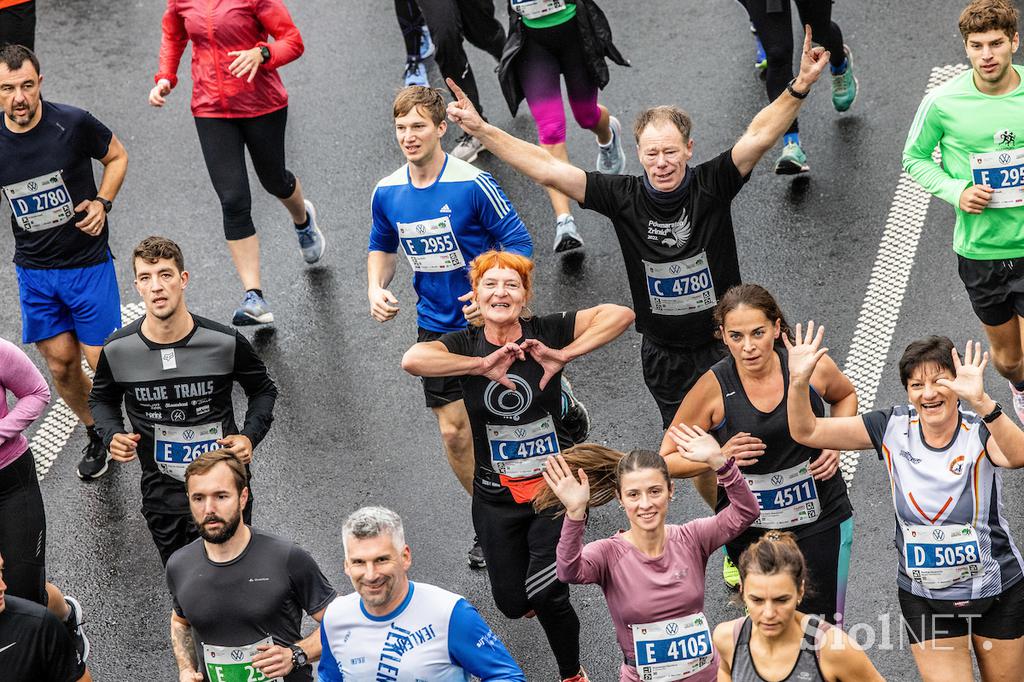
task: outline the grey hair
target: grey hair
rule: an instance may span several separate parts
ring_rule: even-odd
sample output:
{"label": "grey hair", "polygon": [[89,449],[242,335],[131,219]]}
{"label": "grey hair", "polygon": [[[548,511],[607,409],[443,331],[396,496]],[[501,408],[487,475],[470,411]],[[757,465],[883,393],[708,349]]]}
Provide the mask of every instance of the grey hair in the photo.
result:
{"label": "grey hair", "polygon": [[390,535],[393,543],[397,551],[401,552],[406,546],[403,523],[400,516],[392,510],[378,506],[367,506],[359,509],[349,515],[343,526],[343,546],[347,557],[347,542],[349,538],[363,539],[376,537],[386,534]]}

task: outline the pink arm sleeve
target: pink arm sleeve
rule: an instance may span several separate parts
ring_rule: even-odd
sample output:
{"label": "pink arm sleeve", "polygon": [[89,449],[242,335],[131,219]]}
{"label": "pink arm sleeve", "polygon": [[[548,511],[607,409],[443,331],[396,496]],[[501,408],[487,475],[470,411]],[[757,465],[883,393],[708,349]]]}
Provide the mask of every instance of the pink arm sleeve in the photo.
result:
{"label": "pink arm sleeve", "polygon": [[272,56],[263,66],[272,69],[280,68],[300,57],[304,51],[304,44],[300,33],[293,21],[287,8],[281,0],[256,0],[255,5],[259,20],[274,39],[273,43],[260,42],[258,46],[267,46]]}
{"label": "pink arm sleeve", "polygon": [[10,342],[0,340],[0,365],[3,369],[0,379],[0,388],[8,390],[17,398],[17,402],[6,416],[0,419],[0,444],[16,437],[43,413],[49,401],[50,393],[44,378],[23,351]]}
{"label": "pink arm sleeve", "polygon": [[556,572],[560,581],[569,584],[578,584],[601,583],[604,571],[605,558],[600,548],[600,543],[594,543],[584,546],[583,537],[586,525],[585,521],[576,521],[565,517],[556,551]]}
{"label": "pink arm sleeve", "polygon": [[750,526],[758,517],[760,513],[757,500],[737,466],[733,462],[724,474],[718,475],[718,482],[727,490],[730,503],[713,517],[698,519],[687,524],[687,528],[708,555],[727,542],[736,537]]}
{"label": "pink arm sleeve", "polygon": [[154,82],[164,79],[169,81],[172,88],[176,86],[178,81],[176,74],[181,57],[190,38],[185,29],[184,19],[176,9],[175,0],[168,0],[166,9],[162,21],[162,36],[159,57],[159,64],[158,71],[154,78]]}

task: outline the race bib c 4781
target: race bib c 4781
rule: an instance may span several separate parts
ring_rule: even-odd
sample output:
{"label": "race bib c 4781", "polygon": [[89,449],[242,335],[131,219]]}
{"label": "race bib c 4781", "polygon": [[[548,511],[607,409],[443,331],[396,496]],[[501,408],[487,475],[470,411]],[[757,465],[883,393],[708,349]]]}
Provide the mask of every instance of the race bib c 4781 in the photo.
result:
{"label": "race bib c 4781", "polygon": [[637,674],[643,681],[664,681],[684,679],[710,666],[713,660],[714,651],[710,629],[705,615],[701,612],[693,615],[649,624],[631,625]]}
{"label": "race bib c 4781", "polygon": [[159,471],[180,481],[185,481],[185,470],[200,454],[220,448],[216,441],[221,438],[221,423],[211,423],[195,426],[173,426],[154,423],[154,458]]}
{"label": "race bib c 4781", "polygon": [[776,529],[809,524],[817,520],[820,515],[820,504],[815,483],[809,471],[809,463],[803,463],[787,469],[769,474],[746,474],[744,477],[758,501],[761,517],[751,525],[760,528]]}
{"label": "race bib c 4781", "polygon": [[904,556],[907,574],[914,581],[929,589],[939,589],[983,575],[984,571],[976,530],[970,525],[950,525],[934,526],[903,524]]}
{"label": "race bib c 4781", "polygon": [[419,272],[442,272],[460,269],[465,266],[465,261],[455,237],[449,216],[412,223],[397,223],[401,244],[413,270]]}
{"label": "race bib c 4781", "polygon": [[989,185],[994,191],[986,208],[998,208],[1015,207],[1024,205],[1024,148],[1020,149],[971,154],[970,161],[974,185]]}
{"label": "race bib c 4781", "polygon": [[283,678],[268,678],[252,664],[253,657],[258,653],[257,647],[261,645],[273,645],[273,639],[269,637],[250,645],[235,647],[225,647],[203,644],[204,661],[208,678],[213,682],[282,682]]}
{"label": "race bib c 4781", "polygon": [[550,416],[545,417],[531,423],[511,426],[487,424],[486,428],[490,451],[492,471],[513,478],[537,476],[542,472],[547,457],[560,452],[553,421]]}
{"label": "race bib c 4781", "polygon": [[686,259],[665,263],[654,263],[643,261],[651,309],[653,313],[664,315],[683,315],[709,309],[715,306],[717,301],[705,251],[696,256]]}
{"label": "race bib c 4781", "polygon": [[511,8],[526,19],[537,19],[549,14],[560,11],[566,7],[566,0],[511,0]]}
{"label": "race bib c 4781", "polygon": [[9,201],[15,222],[24,231],[38,231],[50,229],[63,225],[74,217],[74,210],[71,198],[63,180],[62,171],[58,171],[45,175],[3,187]]}

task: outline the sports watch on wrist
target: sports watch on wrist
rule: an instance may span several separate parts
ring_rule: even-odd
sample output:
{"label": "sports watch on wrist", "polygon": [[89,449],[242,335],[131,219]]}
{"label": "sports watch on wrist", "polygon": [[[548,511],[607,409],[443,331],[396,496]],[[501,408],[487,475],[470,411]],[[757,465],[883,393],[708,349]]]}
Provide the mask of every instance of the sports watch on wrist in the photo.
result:
{"label": "sports watch on wrist", "polygon": [[294,644],[289,646],[292,651],[292,656],[291,660],[294,668],[297,669],[308,665],[308,656],[300,646]]}
{"label": "sports watch on wrist", "polygon": [[1003,414],[1002,407],[999,402],[995,402],[995,406],[991,412],[986,415],[982,416],[982,421],[987,424],[990,424]]}
{"label": "sports watch on wrist", "polygon": [[789,94],[798,99],[804,99],[809,95],[810,89],[804,92],[800,92],[795,89],[794,85],[796,82],[796,77],[786,85],[786,89],[789,93]]}
{"label": "sports watch on wrist", "polygon": [[271,58],[271,53],[268,46],[261,46],[260,49],[262,63],[268,62]]}
{"label": "sports watch on wrist", "polygon": [[105,213],[111,212],[112,208],[112,202],[100,196],[96,196],[95,201],[99,202],[103,206]]}

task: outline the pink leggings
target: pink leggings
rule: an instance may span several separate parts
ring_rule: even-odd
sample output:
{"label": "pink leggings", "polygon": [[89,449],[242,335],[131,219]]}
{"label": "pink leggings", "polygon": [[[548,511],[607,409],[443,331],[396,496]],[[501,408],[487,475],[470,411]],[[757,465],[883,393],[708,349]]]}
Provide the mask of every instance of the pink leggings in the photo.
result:
{"label": "pink leggings", "polygon": [[560,80],[564,74],[569,103],[574,117],[581,128],[594,129],[600,120],[601,112],[598,106],[598,89],[591,78],[582,49],[575,17],[560,25],[544,29],[533,29],[523,26],[524,42],[516,62],[516,73],[537,126],[540,144],[550,145],[562,143],[566,140],[566,122]]}

